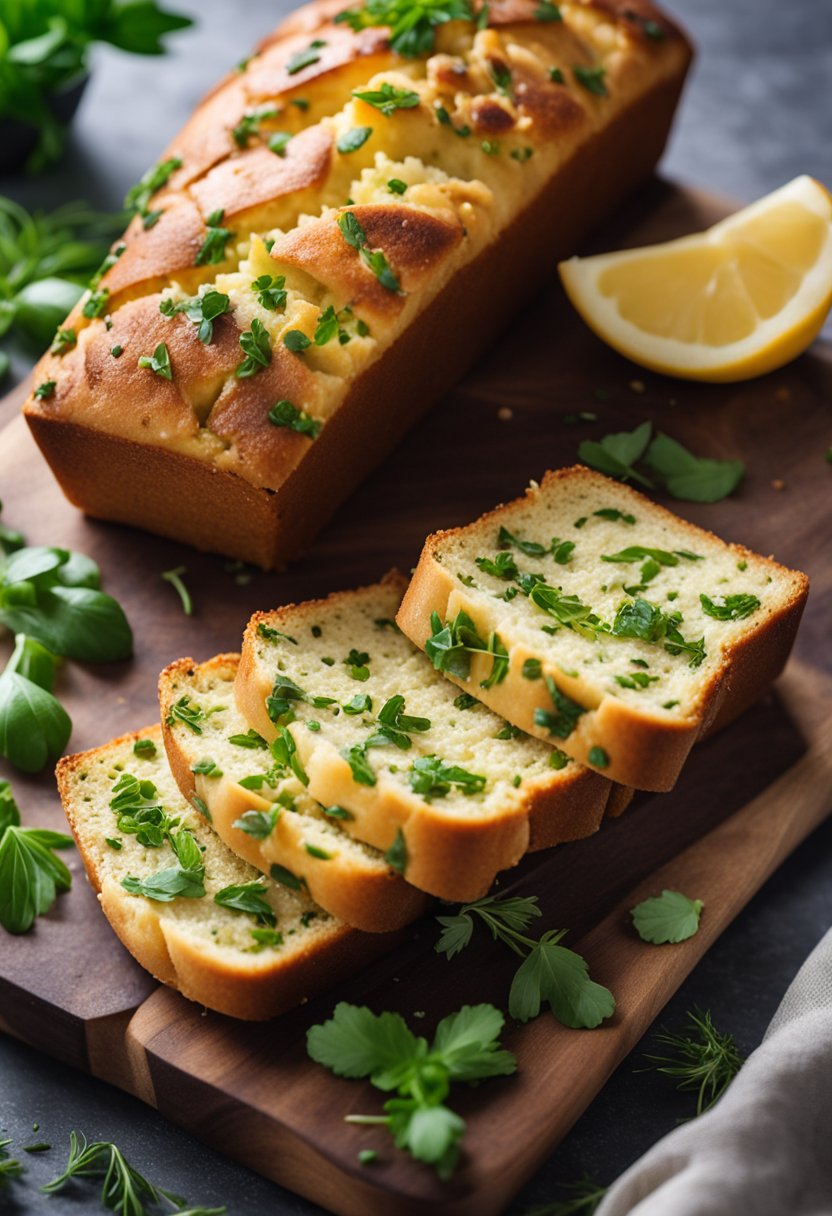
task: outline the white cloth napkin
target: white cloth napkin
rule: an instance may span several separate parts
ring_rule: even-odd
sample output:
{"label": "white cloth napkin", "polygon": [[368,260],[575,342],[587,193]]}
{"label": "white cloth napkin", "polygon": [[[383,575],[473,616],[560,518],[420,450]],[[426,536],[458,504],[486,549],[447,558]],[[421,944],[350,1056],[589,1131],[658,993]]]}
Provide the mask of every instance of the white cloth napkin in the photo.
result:
{"label": "white cloth napkin", "polygon": [[832,1216],[832,934],[830,930],[802,966],[775,1015],[759,1048],[750,1056],[720,1101],[710,1112],[674,1130],[655,1145],[614,1183],[598,1208],[595,1216]]}

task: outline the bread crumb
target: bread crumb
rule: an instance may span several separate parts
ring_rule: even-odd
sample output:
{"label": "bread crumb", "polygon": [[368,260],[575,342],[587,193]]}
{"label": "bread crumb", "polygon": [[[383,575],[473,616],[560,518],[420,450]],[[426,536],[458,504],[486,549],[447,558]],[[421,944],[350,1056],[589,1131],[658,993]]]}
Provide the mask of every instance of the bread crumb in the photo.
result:
{"label": "bread crumb", "polygon": [[634,379],[629,382],[629,388],[634,392],[640,394],[644,392],[646,387],[645,384],[642,380]]}
{"label": "bread crumb", "polygon": [[514,411],[510,407],[504,406],[498,409],[497,416],[500,421],[510,421],[514,415]]}
{"label": "bread crumb", "polygon": [[786,488],[786,484],[784,480],[778,478],[771,481],[772,488],[776,491],[782,491]]}

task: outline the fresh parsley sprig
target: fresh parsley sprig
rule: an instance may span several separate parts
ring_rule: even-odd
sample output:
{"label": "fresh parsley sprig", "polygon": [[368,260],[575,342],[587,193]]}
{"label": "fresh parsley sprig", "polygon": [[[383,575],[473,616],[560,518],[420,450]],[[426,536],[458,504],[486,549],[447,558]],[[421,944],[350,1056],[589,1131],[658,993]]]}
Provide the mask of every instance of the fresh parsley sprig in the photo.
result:
{"label": "fresh parsley sprig", "polygon": [[581,956],[559,944],[567,930],[548,930],[535,940],[523,932],[533,920],[541,915],[536,897],[487,896],[482,899],[461,906],[457,914],[437,917],[444,929],[434,949],[452,958],[470,943],[477,919],[486,926],[494,939],[501,941],[523,960],[514,977],[509,994],[509,1013],[523,1023],[537,1016],[543,1003],[548,1003],[556,1019],[569,1028],[594,1028],[615,1012],[615,999],[610,991],[590,979],[587,964]]}
{"label": "fresh parsley sprig", "polygon": [[491,670],[487,678],[481,681],[481,687],[488,689],[504,680],[508,672],[508,653],[497,634],[492,632],[487,641],[480,636],[472,619],[461,609],[452,620],[444,623],[437,612],[431,614],[431,635],[425,643],[425,650],[435,668],[461,679],[468,679],[470,672],[471,656],[475,654],[491,655],[492,659]]}
{"label": "fresh parsley sprig", "polygon": [[353,211],[346,210],[340,215],[337,222],[340,231],[346,242],[357,251],[361,259],[377,278],[382,287],[391,292],[398,294],[401,290],[399,280],[390,266],[384,253],[380,250],[374,250],[369,247],[368,239],[363,227]]}
{"label": "fresh parsley sprig", "polygon": [[8,781],[0,780],[0,922],[9,933],[20,934],[29,930],[37,917],[50,909],[58,893],[70,890],[72,879],[66,866],[52,850],[72,847],[72,838],[63,834],[42,829],[20,827],[20,815]]}
{"label": "fresh parsley sprig", "polygon": [[384,1103],[384,1116],[346,1116],[349,1123],[387,1126],[397,1147],[408,1151],[415,1159],[434,1166],[441,1178],[449,1178],[455,1168],[466,1123],[444,1103],[454,1082],[474,1083],[492,1077],[512,1075],[517,1069],[514,1054],[500,1047],[498,1037],[504,1025],[503,1015],[491,1005],[465,1006],[439,1023],[432,1044],[412,1033],[399,1013],[385,1012],[377,1016],[370,1009],[340,1002],[329,1021],[309,1028],[306,1047],[312,1059],[346,1078],[368,1078],[377,1089],[396,1095]]}
{"label": "fresh parsley sprig", "polygon": [[436,26],[455,20],[473,22],[474,16],[469,0],[365,0],[365,4],[342,11],[333,20],[346,23],[356,32],[366,27],[389,26],[391,31],[390,43],[392,50],[410,59],[430,53],[434,47]]}
{"label": "fresh parsley sprig", "polygon": [[652,1069],[675,1080],[677,1089],[685,1092],[692,1091],[696,1093],[696,1117],[710,1109],[728,1087],[742,1065],[743,1059],[731,1034],[719,1032],[714,1025],[710,1012],[695,1008],[686,1014],[686,1031],[673,1033],[663,1029],[655,1035],[655,1042],[668,1049],[667,1055],[649,1054],[645,1055]]}
{"label": "fresh parsley sprig", "polygon": [[179,313],[184,313],[187,318],[197,326],[197,336],[202,343],[211,344],[213,337],[213,321],[230,310],[230,297],[226,294],[210,288],[198,296],[178,301],[168,298],[162,300],[159,306],[160,313],[167,317],[172,317]]}
{"label": "fresh parsley sprig", "polygon": [[630,910],[634,926],[642,940],[654,944],[679,943],[695,935],[699,928],[701,912],[704,906],[703,901],[689,898],[680,892],[664,889],[660,896],[646,898]]}
{"label": "fresh parsley sprig", "polygon": [[654,488],[654,481],[634,467],[639,461],[643,461],[662,487],[673,497],[683,501],[714,502],[722,500],[735,490],[745,474],[745,467],[742,461],[696,457],[679,443],[660,432],[651,441],[652,427],[651,422],[644,422],[632,431],[610,434],[598,441],[586,440],[579,445],[578,458],[593,469],[623,481],[636,481],[649,490]]}

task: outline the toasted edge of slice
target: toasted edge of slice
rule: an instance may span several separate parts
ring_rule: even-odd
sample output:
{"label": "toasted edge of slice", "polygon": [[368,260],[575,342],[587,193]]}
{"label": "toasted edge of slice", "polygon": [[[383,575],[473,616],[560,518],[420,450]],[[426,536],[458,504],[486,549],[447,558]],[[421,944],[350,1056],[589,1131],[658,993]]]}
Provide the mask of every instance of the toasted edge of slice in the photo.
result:
{"label": "toasted edge of slice", "polygon": [[[356,784],[349,765],[332,743],[292,722],[290,728],[309,780],[309,791],[324,805],[341,804],[356,816],[344,825],[348,833],[386,852],[402,832],[407,856],[405,875],[409,883],[442,899],[464,902],[484,896],[498,872],[515,865],[526,852],[589,836],[600,827],[614,787],[604,777],[574,765],[525,783],[525,797],[519,793],[504,813],[481,818],[452,812],[440,802],[428,802],[382,774],[374,787]],[[394,612],[407,581],[394,571],[378,585],[336,593],[327,598],[254,615],[247,626],[235,689],[238,707],[249,725],[270,741],[277,733],[265,707],[274,681],[257,658],[259,625],[292,634],[302,622],[325,623],[327,612],[349,605],[358,597],[381,593],[393,598],[388,611]]]}
{"label": "toasted edge of slice", "polygon": [[[485,637],[494,629],[510,652],[507,678],[487,690],[477,685],[489,668],[475,655],[468,681],[447,674],[455,684],[475,694],[505,719],[532,735],[549,739],[545,729],[535,724],[535,710],[540,707],[540,689],[520,674],[527,659],[535,657],[568,697],[587,706],[574,733],[556,744],[580,763],[592,767],[590,754],[596,746],[605,753],[604,776],[622,785],[656,792],[671,790],[694,743],[729,722],[756,701],[783,668],[791,650],[808,593],[808,577],[736,544],[731,544],[675,515],[631,488],[579,465],[546,473],[539,485],[532,483],[523,496],[486,513],[469,525],[429,535],[397,616],[398,627],[422,649],[431,634],[431,615],[435,611],[443,621],[463,609]],[[791,575],[792,589],[787,599],[733,645],[723,646],[720,660],[705,677],[695,702],[684,716],[642,709],[605,693],[595,706],[580,680],[567,679],[543,649],[538,655],[525,644],[512,644],[501,623],[499,601],[491,599],[488,614],[481,600],[475,600],[438,556],[444,544],[467,533],[511,523],[513,510],[531,503],[569,479],[580,479],[587,485],[608,486],[615,500],[670,523],[690,536],[691,545],[703,540],[719,543],[741,560],[750,559]]]}
{"label": "toasted edge of slice", "polygon": [[[247,789],[227,773],[215,777],[193,772],[193,765],[212,750],[211,740],[194,734],[184,723],[169,719],[170,708],[185,692],[197,701],[210,690],[227,684],[228,712],[222,716],[227,728],[222,733],[242,733],[247,729],[234,701],[234,684],[239,662],[239,654],[223,654],[199,664],[187,657],[170,664],[160,675],[159,689],[163,739],[171,771],[183,796],[190,802],[195,793],[208,809],[214,831],[232,851],[268,875],[275,864],[286,868],[304,885],[312,899],[334,916],[365,932],[382,933],[401,928],[421,915],[429,905],[427,896],[410,885],[377,853],[354,841],[333,819],[323,821],[334,843],[332,853],[327,859],[308,852],[305,829],[320,828],[321,821],[308,814],[286,811],[256,791]],[[274,830],[261,841],[233,825],[249,809],[267,813],[277,807],[279,812]],[[258,761],[271,753],[249,752],[251,772],[264,771],[269,765]],[[304,791],[299,796],[312,803],[311,796]]]}
{"label": "toasted edge of slice", "polygon": [[[153,726],[122,736],[98,748],[61,758],[56,770],[59,793],[89,881],[114,932],[131,955],[159,981],[214,1011],[245,1020],[266,1020],[306,1001],[401,942],[402,934],[365,935],[322,913],[326,921],[288,936],[279,951],[252,954],[216,944],[188,928],[188,920],[178,921],[171,911],[180,900],[167,904],[129,894],[107,869],[105,836],[90,819],[85,781],[90,769],[123,766],[168,786],[159,791],[175,813],[182,815],[204,853],[209,868],[212,858],[240,882],[257,881],[261,875],[233,854],[179,795],[165,761],[160,726]],[[149,768],[132,754],[135,741],[146,738],[157,744],[158,758]],[[299,912],[316,906],[309,900],[280,889],[279,907]],[[212,916],[236,914],[216,906],[211,899],[208,910]]]}

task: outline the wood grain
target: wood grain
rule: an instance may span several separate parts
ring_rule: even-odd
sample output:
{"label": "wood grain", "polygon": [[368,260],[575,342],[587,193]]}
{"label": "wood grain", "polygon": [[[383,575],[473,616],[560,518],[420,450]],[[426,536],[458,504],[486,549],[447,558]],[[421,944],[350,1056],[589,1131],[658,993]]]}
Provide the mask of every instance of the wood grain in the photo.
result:
{"label": "wood grain", "polygon": [[[499,1211],[581,1112],[694,964],[778,864],[829,810],[832,786],[829,619],[832,573],[825,545],[832,529],[832,484],[824,456],[832,429],[832,357],[821,348],[759,382],[725,386],[685,385],[643,373],[601,345],[570,311],[553,279],[552,288],[511,330],[483,364],[446,399],[352,498],[301,563],[273,576],[230,568],[227,563],[125,528],[87,521],[65,503],[18,418],[0,432],[0,492],[7,522],[22,529],[32,543],[63,544],[89,553],[102,563],[108,588],[124,602],[137,636],[133,661],[105,667],[66,664],[57,689],[74,720],[73,750],[155,719],[157,673],[172,658],[234,650],[250,612],[376,579],[393,564],[407,570],[428,531],[467,521],[551,467],[574,462],[578,443],[649,419],[700,454],[742,457],[749,473],[739,493],[722,504],[675,504],[691,520],[809,572],[813,586],[793,661],[776,691],[730,728],[696,748],[677,787],[667,795],[638,795],[632,809],[593,838],[529,858],[503,879],[502,888],[540,895],[546,926],[568,926],[597,979],[613,988],[619,1005],[615,1018],[596,1032],[565,1031],[547,1016],[504,1035],[521,1062],[519,1076],[455,1095],[455,1105],[468,1121],[464,1161],[450,1185],[390,1149],[382,1132],[343,1125],[344,1113],[380,1110],[381,1098],[371,1087],[335,1079],[305,1058],[305,1030],[342,999],[424,1015],[424,1031],[461,1002],[490,1001],[504,1007],[515,960],[506,950],[480,939],[451,964],[433,952],[438,929],[430,917],[415,927],[412,941],[328,995],[270,1025],[244,1025],[198,1009],[152,981],[122,949],[100,913],[74,859],[75,886],[26,937],[0,937],[0,1027],[137,1095],[220,1149],[338,1213],[407,1215],[428,1212],[485,1216]],[[596,241],[596,248],[660,239],[702,227],[725,211],[711,199],[656,182]],[[706,900],[700,934],[679,946],[654,948],[640,942],[630,928],[626,909],[666,884]],[[0,769],[12,782],[26,822],[61,827],[61,814],[51,777],[29,778]],[[184,563],[196,613],[187,619],[160,572]],[[357,1165],[357,1149],[378,1147],[382,1161],[370,1172]],[[597,421],[571,425],[565,420],[583,410],[597,414]],[[16,406],[0,404],[1,422]]]}

